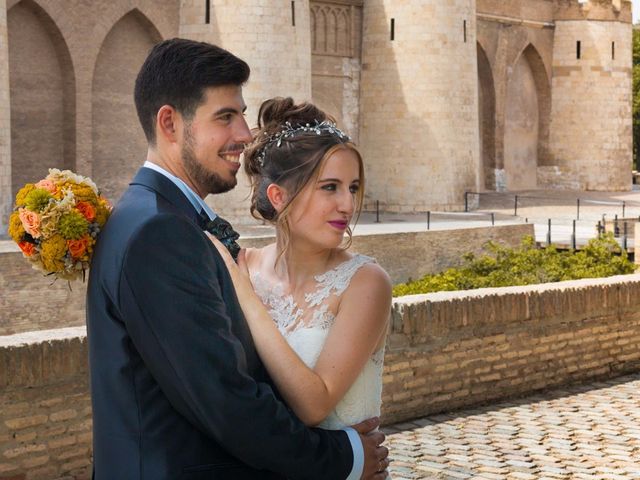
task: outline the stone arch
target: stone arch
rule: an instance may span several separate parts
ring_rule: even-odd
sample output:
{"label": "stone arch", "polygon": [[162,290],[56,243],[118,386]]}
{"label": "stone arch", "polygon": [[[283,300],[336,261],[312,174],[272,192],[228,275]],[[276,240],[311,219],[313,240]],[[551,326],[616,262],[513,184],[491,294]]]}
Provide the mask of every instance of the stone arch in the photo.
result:
{"label": "stone arch", "polygon": [[347,53],[350,55],[350,49],[349,47],[351,38],[350,29],[350,20],[346,9],[341,9],[337,14],[337,22],[336,29],[337,33],[336,40],[336,53],[344,54]]}
{"label": "stone arch", "polygon": [[311,39],[311,49],[313,53],[318,49],[317,42],[317,38],[318,34],[317,29],[317,23],[316,19],[317,13],[316,9],[310,7],[310,17]]}
{"label": "stone arch", "polygon": [[8,33],[12,166],[11,173],[12,193],[16,192],[24,183],[37,181],[48,173],[48,168],[58,168],[75,169],[76,160],[75,97],[76,84],[73,62],[66,42],[54,20],[34,0],[22,0],[11,7],[7,12]]}
{"label": "stone arch", "polygon": [[106,36],[101,46],[95,65],[92,84],[92,170],[94,179],[110,199],[116,200],[125,189],[130,179],[146,158],[147,144],[138,120],[133,99],[133,92],[136,76],[149,51],[153,45],[163,38],[148,18],[137,9],[133,9],[118,20]]}
{"label": "stone arch", "polygon": [[528,62],[531,67],[537,91],[539,110],[539,132],[538,155],[538,165],[545,166],[551,165],[551,159],[549,151],[549,142],[551,114],[551,88],[548,71],[542,58],[538,50],[533,44],[529,44],[523,51],[522,55],[526,57]]}
{"label": "stone arch", "polygon": [[312,53],[345,56],[352,56],[353,52],[352,43],[352,13],[351,8],[347,5],[330,5],[310,2],[310,15],[311,37]]}
{"label": "stone arch", "polygon": [[496,99],[494,79],[491,65],[485,51],[479,41],[477,44],[478,81],[480,154],[481,168],[481,176],[484,180],[484,187],[490,190],[500,190],[499,179],[496,178],[496,143],[495,139],[496,123]]}
{"label": "stone arch", "polygon": [[328,10],[327,20],[327,52],[334,53],[337,51],[338,47],[337,41],[338,41],[337,35],[338,15],[335,9],[332,8]]}
{"label": "stone arch", "polygon": [[327,52],[327,35],[328,37],[327,26],[328,22],[327,15],[327,10],[324,8],[313,9],[316,14],[315,35],[316,41],[315,45],[317,50],[321,52]]}
{"label": "stone arch", "polygon": [[550,113],[550,87],[544,64],[538,52],[533,45],[529,44],[518,57],[512,68],[507,88],[505,108],[504,155],[504,165],[507,188],[511,190],[533,189],[537,187],[537,167],[544,164],[548,150],[548,133]]}

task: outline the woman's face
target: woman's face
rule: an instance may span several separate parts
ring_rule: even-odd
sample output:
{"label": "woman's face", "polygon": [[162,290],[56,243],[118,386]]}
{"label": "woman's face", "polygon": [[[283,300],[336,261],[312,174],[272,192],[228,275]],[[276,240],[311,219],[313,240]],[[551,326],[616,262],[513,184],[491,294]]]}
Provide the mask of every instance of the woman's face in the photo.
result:
{"label": "woman's face", "polygon": [[308,243],[325,248],[335,248],[339,246],[354,214],[356,205],[356,195],[360,187],[359,158],[353,150],[341,147],[329,156],[322,167],[317,180],[311,180],[302,190],[292,204],[288,219],[292,241]]}

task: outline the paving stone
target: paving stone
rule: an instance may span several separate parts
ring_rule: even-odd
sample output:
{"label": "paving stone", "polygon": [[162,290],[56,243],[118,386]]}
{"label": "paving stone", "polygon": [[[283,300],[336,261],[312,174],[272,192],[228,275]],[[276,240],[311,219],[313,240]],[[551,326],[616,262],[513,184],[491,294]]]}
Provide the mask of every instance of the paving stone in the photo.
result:
{"label": "paving stone", "polygon": [[389,470],[394,480],[436,479],[519,480],[555,480],[564,479],[589,480],[615,480],[640,479],[640,394],[640,373],[604,382],[599,382],[538,394],[525,399],[423,418],[384,428],[393,461]]}

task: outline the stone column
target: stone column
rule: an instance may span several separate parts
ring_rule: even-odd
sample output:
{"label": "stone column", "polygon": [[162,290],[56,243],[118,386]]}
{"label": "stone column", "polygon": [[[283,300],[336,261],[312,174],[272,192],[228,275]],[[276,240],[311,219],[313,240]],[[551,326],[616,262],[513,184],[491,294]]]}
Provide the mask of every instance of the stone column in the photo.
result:
{"label": "stone column", "polygon": [[[244,97],[248,107],[247,118],[250,127],[255,126],[258,108],[262,101],[274,96],[292,96],[296,101],[311,100],[311,61],[309,0],[298,0],[291,2],[265,2],[261,0],[210,0],[211,8],[207,19],[203,1],[189,0],[181,3],[180,36],[216,44],[230,51],[247,62],[251,68],[251,77],[244,89]],[[207,199],[214,208],[227,218],[243,223],[249,221],[248,183],[243,174],[239,174],[238,186],[232,192]]]}
{"label": "stone column", "polygon": [[10,113],[9,83],[8,42],[7,15],[6,0],[0,0],[0,237],[4,236],[7,231],[8,219],[13,204],[11,178]]}
{"label": "stone column", "polygon": [[363,56],[361,91],[361,118],[360,143],[367,168],[367,200],[369,205],[378,199],[382,208],[393,211],[459,210],[464,205],[464,190],[476,190],[479,179],[479,132],[477,78],[476,15],[474,0],[455,0],[432,2],[398,2],[394,0],[368,0],[364,3]]}

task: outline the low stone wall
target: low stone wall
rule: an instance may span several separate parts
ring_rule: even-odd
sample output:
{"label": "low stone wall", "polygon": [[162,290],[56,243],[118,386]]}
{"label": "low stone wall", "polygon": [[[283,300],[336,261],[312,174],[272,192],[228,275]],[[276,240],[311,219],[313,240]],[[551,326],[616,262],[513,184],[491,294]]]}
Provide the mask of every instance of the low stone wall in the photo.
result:
{"label": "low stone wall", "polygon": [[403,297],[395,300],[387,346],[383,394],[384,420],[388,423],[513,396],[519,396],[538,390],[597,377],[611,377],[640,370],[640,274],[606,278],[571,281],[552,284],[458,292],[445,292]]}
{"label": "low stone wall", "polygon": [[50,330],[0,337],[0,479],[20,480],[43,479],[89,479],[91,475],[91,452],[92,424],[87,367],[87,346],[84,326],[54,330]]}
{"label": "low stone wall", "polygon": [[[34,330],[41,330],[84,325],[86,284],[74,282],[70,285],[64,281],[52,282],[51,277],[46,277],[32,269],[12,241],[0,241],[0,323],[0,335],[7,335]],[[533,235],[533,224],[515,225],[421,232],[360,235],[355,235],[352,250],[374,257],[388,272],[395,283],[403,282],[410,278],[418,278],[427,273],[435,273],[460,263],[463,254],[467,252],[479,252],[483,244],[490,240],[499,241],[505,245],[516,246],[524,235]],[[272,236],[240,239],[244,247],[259,247],[274,241]]]}
{"label": "low stone wall", "polygon": [[[461,265],[463,254],[471,252],[477,254],[482,252],[483,245],[489,241],[498,242],[506,246],[514,247],[519,245],[524,236],[534,236],[534,224],[525,224],[503,225],[445,230],[426,230],[426,223],[424,232],[379,233],[362,235],[354,235],[351,250],[373,257],[389,274],[393,283],[400,283],[419,278],[428,273],[437,273],[451,267]],[[273,236],[241,239],[242,246],[251,247],[261,247],[273,241]]]}
{"label": "low stone wall", "polygon": [[[524,395],[536,390],[599,377],[610,377],[640,370],[640,274],[605,279],[583,280],[543,285],[459,292],[445,292],[395,299],[388,338],[383,383],[383,420],[386,424],[503,398]],[[0,337],[0,480],[88,478],[90,470],[91,425],[87,378],[85,329],[78,327]]]}
{"label": "low stone wall", "polygon": [[65,281],[55,281],[50,277],[43,276],[41,272],[35,271],[13,243],[8,241],[0,241],[0,335],[6,335],[33,330],[42,330],[83,325],[85,321],[85,306],[86,284],[79,282],[69,283]]}

